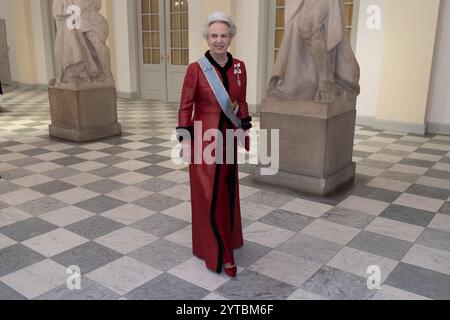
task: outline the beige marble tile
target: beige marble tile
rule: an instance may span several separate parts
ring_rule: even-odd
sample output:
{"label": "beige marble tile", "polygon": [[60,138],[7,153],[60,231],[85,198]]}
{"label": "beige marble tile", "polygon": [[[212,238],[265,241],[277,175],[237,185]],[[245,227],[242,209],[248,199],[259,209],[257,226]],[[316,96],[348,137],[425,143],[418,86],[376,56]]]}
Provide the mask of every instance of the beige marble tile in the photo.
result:
{"label": "beige marble tile", "polygon": [[57,210],[40,215],[39,218],[54,224],[60,227],[64,227],[71,224],[81,221],[90,217],[94,216],[94,214],[80,208],[73,206],[69,206]]}
{"label": "beige marble tile", "polygon": [[94,160],[110,156],[109,154],[103,152],[95,151],[90,151],[88,152],[77,154],[77,158],[80,158],[86,160]]}
{"label": "beige marble tile", "polygon": [[443,156],[435,155],[420,153],[413,153],[409,155],[408,154],[407,158],[419,160],[429,161],[433,161],[435,162],[439,161],[442,157]]}
{"label": "beige marble tile", "polygon": [[354,196],[350,196],[337,205],[338,207],[356,211],[358,211],[372,215],[376,215],[377,216],[381,214],[390,204],[388,202],[384,202],[376,200]]}
{"label": "beige marble tile", "polygon": [[274,210],[275,210],[275,208],[264,205],[260,203],[256,203],[249,201],[242,200],[241,203],[241,212],[242,216],[251,220],[258,220],[267,215]]}
{"label": "beige marble tile", "polygon": [[28,219],[33,217],[33,216],[27,213],[16,208],[11,207],[0,210],[0,228],[18,222]]}
{"label": "beige marble tile", "polygon": [[74,204],[99,196],[100,194],[84,188],[79,187],[72,189],[68,190],[52,195],[52,198],[54,198],[66,203],[70,204]]}
{"label": "beige marble tile", "polygon": [[25,167],[24,169],[25,169],[38,173],[43,173],[52,170],[57,169],[62,167],[63,166],[50,162],[45,162],[41,163]]}
{"label": "beige marble tile", "polygon": [[168,209],[161,211],[161,213],[170,216],[189,222],[192,222],[191,206],[191,202],[184,202],[180,204],[172,207]]}
{"label": "beige marble tile", "polygon": [[441,179],[424,176],[421,176],[416,182],[416,184],[418,184],[432,187],[445,189],[450,190],[450,181],[448,180]]}
{"label": "beige marble tile", "polygon": [[415,166],[399,164],[395,164],[397,165],[392,166],[389,170],[398,172],[410,174],[421,175],[425,174],[425,173],[430,169],[421,167]]}
{"label": "beige marble tile", "polygon": [[38,185],[46,183],[52,181],[56,180],[55,179],[42,175],[38,174],[35,174],[27,176],[21,178],[15,179],[11,181],[12,183],[28,188]]}
{"label": "beige marble tile", "polygon": [[301,199],[295,199],[280,208],[280,209],[289,211],[297,213],[308,216],[317,218],[321,216],[333,208],[333,206]]}
{"label": "beige marble tile", "polygon": [[158,270],[129,257],[125,256],[93,271],[87,274],[86,277],[115,292],[120,295],[125,295],[136,288],[155,278],[164,272]]}
{"label": "beige marble tile", "polygon": [[323,266],[321,264],[310,261],[279,251],[273,250],[255,263],[249,267],[249,269],[259,273],[295,286],[299,287]]}
{"label": "beige marble tile", "polygon": [[127,254],[140,248],[145,246],[154,241],[158,239],[158,238],[152,235],[130,227],[124,227],[124,228],[114,231],[96,239],[94,241],[104,246],[114,250],[123,254]]}
{"label": "beige marble tile", "polygon": [[67,269],[63,266],[51,260],[48,259],[35,264],[3,277],[0,280],[1,281],[27,298],[32,299],[59,286],[65,284],[68,278]]}
{"label": "beige marble tile", "polygon": [[366,272],[370,266],[378,266],[381,271],[381,281],[384,282],[392,271],[393,271],[398,264],[398,261],[373,254],[348,247],[345,247],[331,260],[327,264],[328,266],[361,276],[361,277],[368,278],[372,274]]}
{"label": "beige marble tile", "polygon": [[430,143],[426,143],[421,147],[424,148],[433,149],[437,150],[446,151],[450,151],[450,147],[449,145],[445,145]]}
{"label": "beige marble tile", "polygon": [[446,163],[441,163],[439,162],[435,164],[432,168],[432,169],[444,171],[450,171],[450,164]]}
{"label": "beige marble tile", "polygon": [[189,175],[187,172],[179,171],[173,171],[158,177],[158,178],[166,180],[171,181],[178,183],[184,183],[189,181]]}
{"label": "beige marble tile", "polygon": [[8,247],[13,245],[17,243],[18,242],[4,235],[0,234],[0,250]]}
{"label": "beige marble tile", "polygon": [[395,180],[380,178],[376,178],[367,183],[367,186],[389,190],[393,191],[402,192],[406,191],[412,184],[413,183],[404,182]]}
{"label": "beige marble tile", "polygon": [[258,222],[256,222],[246,227],[243,231],[245,240],[253,242],[272,248],[274,248],[286,241],[296,233],[290,231]]}
{"label": "beige marble tile", "polygon": [[128,202],[132,202],[138,200],[139,200],[148,196],[154,194],[154,192],[152,192],[138,188],[134,186],[128,186],[117,190],[115,190],[107,194],[106,195],[113,198],[124,201]]}
{"label": "beige marble tile", "polygon": [[404,193],[398,197],[393,203],[395,204],[427,211],[433,212],[437,212],[441,208],[445,201],[437,199],[410,194]]}
{"label": "beige marble tile", "polygon": [[402,157],[390,155],[381,154],[377,153],[378,154],[374,154],[368,157],[367,159],[374,160],[383,161],[385,162],[396,163],[402,160]]}
{"label": "beige marble tile", "polygon": [[188,281],[198,286],[211,291],[214,291],[230,279],[229,276],[224,273],[218,274],[206,268],[204,261],[194,257],[168,271],[168,273],[173,275],[186,281]]}
{"label": "beige marble tile", "polygon": [[106,167],[108,165],[105,165],[105,164],[93,161],[87,161],[80,163],[69,166],[71,168],[84,172],[94,171],[95,170]]}
{"label": "beige marble tile", "polygon": [[169,235],[164,238],[165,239],[178,244],[187,248],[192,249],[192,226],[190,225],[180,230]]}
{"label": "beige marble tile", "polygon": [[120,182],[129,185],[133,185],[144,181],[149,179],[149,176],[135,172],[128,172],[109,178],[112,180]]}
{"label": "beige marble tile", "polygon": [[34,238],[27,240],[23,242],[24,245],[41,254],[47,257],[51,257],[85,243],[89,241],[89,240],[64,229],[58,229]]}
{"label": "beige marble tile", "polygon": [[126,205],[107,211],[100,215],[126,225],[129,225],[146,218],[156,214],[156,212],[142,207],[131,204],[126,204]]}
{"label": "beige marble tile", "polygon": [[191,199],[190,187],[187,185],[177,185],[173,187],[158,193],[168,196],[185,201],[190,201]]}
{"label": "beige marble tile", "polygon": [[356,168],[356,173],[359,174],[375,177],[376,177],[383,173],[385,169],[381,169],[370,167],[359,165]]}
{"label": "beige marble tile", "polygon": [[301,233],[336,243],[343,245],[345,245],[353,239],[361,230],[354,228],[330,222],[324,220],[318,219],[310,224],[301,231]]}
{"label": "beige marble tile", "polygon": [[450,215],[437,214],[433,219],[428,226],[428,228],[431,228],[443,231],[450,232]]}
{"label": "beige marble tile", "polygon": [[422,246],[415,244],[408,252],[402,260],[403,262],[442,273],[450,275],[450,252],[440,250]]}
{"label": "beige marble tile", "polygon": [[373,222],[366,227],[366,230],[372,232],[381,234],[386,236],[395,238],[411,242],[415,242],[420,235],[421,235],[425,228],[393,220],[380,217],[377,217]]}
{"label": "beige marble tile", "polygon": [[83,173],[75,175],[65,178],[61,179],[61,180],[74,185],[81,186],[85,185],[101,180],[102,178],[98,176],[87,173]]}
{"label": "beige marble tile", "polygon": [[410,146],[398,144],[392,144],[386,147],[387,149],[396,150],[411,152],[414,152],[419,147],[415,146]]}
{"label": "beige marble tile", "polygon": [[1,201],[12,206],[16,206],[23,203],[27,202],[44,197],[45,195],[35,191],[31,189],[19,189],[19,190],[12,192],[0,195],[0,201]]}

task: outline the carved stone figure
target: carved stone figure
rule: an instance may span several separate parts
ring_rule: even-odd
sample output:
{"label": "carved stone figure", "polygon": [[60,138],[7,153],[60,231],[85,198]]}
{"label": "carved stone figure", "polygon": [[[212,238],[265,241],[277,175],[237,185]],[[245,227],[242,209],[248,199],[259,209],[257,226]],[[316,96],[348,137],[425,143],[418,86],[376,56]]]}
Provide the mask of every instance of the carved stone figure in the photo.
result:
{"label": "carved stone figure", "polygon": [[[55,46],[56,78],[51,84],[58,86],[63,86],[68,84],[79,85],[84,83],[101,82],[112,82],[113,78],[111,71],[110,53],[106,43],[108,35],[108,24],[105,18],[100,14],[101,6],[101,0],[53,0],[53,15],[56,22],[57,32]],[[80,8],[80,23],[78,27],[69,28],[67,24],[68,19],[73,20],[73,13],[68,12],[69,6],[76,6]]]}
{"label": "carved stone figure", "polygon": [[358,63],[352,50],[344,22],[343,7],[344,0],[286,0],[285,33],[277,58],[267,92],[268,96],[286,100],[314,100],[321,103],[332,103],[340,94],[355,97],[360,93],[359,80],[360,72]]}

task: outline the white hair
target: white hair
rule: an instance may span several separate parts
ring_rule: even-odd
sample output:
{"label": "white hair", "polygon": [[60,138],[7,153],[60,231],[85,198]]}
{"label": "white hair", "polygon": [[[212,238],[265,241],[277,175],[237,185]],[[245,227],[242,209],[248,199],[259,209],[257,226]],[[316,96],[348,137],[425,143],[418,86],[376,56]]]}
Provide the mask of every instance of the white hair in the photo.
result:
{"label": "white hair", "polygon": [[236,36],[237,32],[237,28],[236,26],[229,15],[225,14],[226,13],[215,11],[217,12],[214,12],[208,16],[207,23],[203,26],[202,33],[203,37],[206,39],[208,38],[209,30],[209,28],[213,23],[218,22],[222,22],[228,25],[228,26],[230,30],[231,37],[232,37]]}

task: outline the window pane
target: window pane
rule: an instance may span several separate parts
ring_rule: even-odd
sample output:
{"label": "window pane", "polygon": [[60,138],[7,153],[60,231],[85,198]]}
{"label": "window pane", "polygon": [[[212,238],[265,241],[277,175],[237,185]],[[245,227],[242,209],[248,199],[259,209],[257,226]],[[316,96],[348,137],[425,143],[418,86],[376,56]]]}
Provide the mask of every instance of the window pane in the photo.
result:
{"label": "window pane", "polygon": [[142,13],[150,13],[150,5],[149,0],[141,0],[141,3]]}
{"label": "window pane", "polygon": [[147,15],[143,16],[142,17],[142,30],[145,31],[150,31],[151,29],[151,25],[150,20],[151,22],[151,17]]}
{"label": "window pane", "polygon": [[189,48],[189,40],[188,31],[184,31],[182,32],[181,33],[181,47],[184,48]]}
{"label": "window pane", "polygon": [[353,4],[345,4],[344,9],[344,14],[346,26],[350,26],[352,25],[353,15]]}
{"label": "window pane", "polygon": [[152,64],[160,64],[160,50],[158,49],[153,49],[152,52]]}
{"label": "window pane", "polygon": [[[275,58],[281,45],[284,33],[285,23],[285,0],[276,0],[275,17],[275,30],[273,30],[274,34],[274,54]],[[354,0],[345,0],[344,5],[344,16],[348,34],[350,39],[352,33],[353,13]]]}
{"label": "window pane", "polygon": [[153,15],[151,19],[151,28],[154,32],[155,31],[159,30],[159,16],[155,15]]}
{"label": "window pane", "polygon": [[188,65],[189,63],[189,50],[182,50],[182,60],[181,64],[184,65]]}
{"label": "window pane", "polygon": [[180,18],[179,14],[171,14],[171,30],[180,30]]}
{"label": "window pane", "polygon": [[275,49],[279,49],[281,46],[282,41],[284,34],[284,30],[277,30],[275,33]]}
{"label": "window pane", "polygon": [[276,13],[276,27],[279,28],[284,28],[285,24],[285,12],[284,8],[277,8]]}
{"label": "window pane", "polygon": [[183,30],[187,30],[189,29],[188,14],[189,13],[185,13],[181,14],[181,29]]}
{"label": "window pane", "polygon": [[159,12],[159,1],[157,0],[151,0],[151,12],[155,14],[158,14]]}
{"label": "window pane", "polygon": [[178,0],[170,0],[171,6],[171,7],[170,11],[174,13],[175,12],[179,12],[180,10],[180,1]]}
{"label": "window pane", "polygon": [[173,49],[172,51],[171,49],[172,54],[171,57],[171,61],[172,65],[180,65],[181,63],[181,50],[177,49]]}
{"label": "window pane", "polygon": [[160,47],[159,32],[152,32],[152,47],[154,48],[158,48]]}
{"label": "window pane", "polygon": [[180,48],[180,33],[178,32],[172,32],[171,35],[171,47],[174,48]]}
{"label": "window pane", "polygon": [[143,32],[143,47],[148,48],[152,46],[151,43],[151,33],[149,32]]}
{"label": "window pane", "polygon": [[144,59],[143,63],[146,64],[151,64],[152,60],[151,62],[151,50],[149,49],[144,49],[143,52],[143,61]]}
{"label": "window pane", "polygon": [[182,0],[180,4],[180,11],[185,12],[189,11],[188,10],[188,5],[189,1],[187,0]]}

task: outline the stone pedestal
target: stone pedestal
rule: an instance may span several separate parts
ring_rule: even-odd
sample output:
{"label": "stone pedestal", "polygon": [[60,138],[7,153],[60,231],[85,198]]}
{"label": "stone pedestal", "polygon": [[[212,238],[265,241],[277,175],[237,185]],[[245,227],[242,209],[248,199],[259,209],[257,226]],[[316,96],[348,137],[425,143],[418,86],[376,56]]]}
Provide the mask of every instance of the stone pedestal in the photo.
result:
{"label": "stone pedestal", "polygon": [[258,169],[254,177],[256,181],[277,186],[286,187],[298,191],[319,195],[326,195],[336,190],[341,186],[354,179],[356,165],[352,161],[356,111],[356,99],[348,100],[342,97],[335,102],[329,105],[322,104],[311,101],[282,101],[271,98],[263,99],[261,114],[261,129],[280,129],[280,135],[279,147],[280,151],[280,168],[278,174],[271,176],[261,176]]}
{"label": "stone pedestal", "polygon": [[51,113],[51,120],[52,124],[49,126],[50,136],[69,140],[77,142],[84,142],[96,140],[121,134],[121,126],[118,122],[117,117],[117,107],[116,90],[114,86],[77,89],[65,89],[49,86],[49,98]]}

